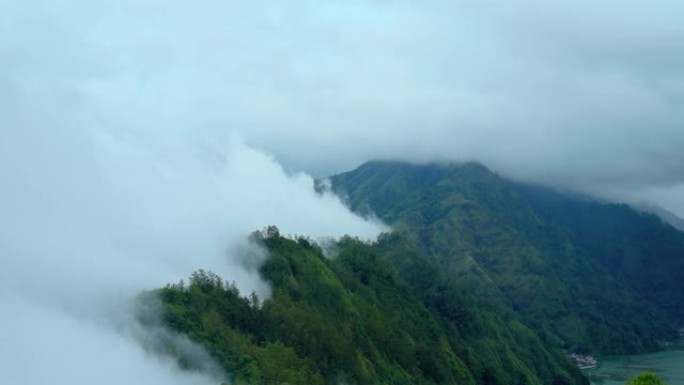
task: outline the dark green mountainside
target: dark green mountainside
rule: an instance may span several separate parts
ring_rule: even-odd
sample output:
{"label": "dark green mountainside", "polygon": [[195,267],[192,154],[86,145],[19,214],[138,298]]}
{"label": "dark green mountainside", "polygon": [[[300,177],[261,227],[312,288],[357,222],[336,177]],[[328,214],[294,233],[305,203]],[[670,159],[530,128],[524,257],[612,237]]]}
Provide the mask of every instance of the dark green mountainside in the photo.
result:
{"label": "dark green mountainside", "polygon": [[171,285],[152,293],[163,301],[164,324],[204,345],[237,384],[568,384],[588,384],[575,365],[559,350],[550,348],[510,312],[494,313],[490,307],[482,304],[459,280],[450,277],[421,255],[412,242],[398,234],[384,234],[372,245],[347,237],[336,243],[337,256],[327,259],[316,244],[304,238],[294,240],[281,237],[273,226],[267,231],[255,233],[254,239],[269,251],[269,257],[261,269],[262,276],[272,284],[273,296],[262,302],[254,296],[246,298],[216,275],[201,271],[194,273],[189,284]]}
{"label": "dark green mountainside", "polygon": [[[608,353],[631,353],[657,349],[659,341],[675,337],[678,326],[684,322],[684,234],[666,224],[654,215],[639,213],[624,205],[604,204],[547,189],[509,182],[479,164],[421,166],[388,162],[370,162],[353,171],[331,177],[333,190],[345,199],[353,210],[363,214],[374,214],[394,227],[428,264],[478,299],[480,304],[500,314],[513,311],[546,342],[572,350]],[[428,285],[420,290],[433,290],[435,286]]]}

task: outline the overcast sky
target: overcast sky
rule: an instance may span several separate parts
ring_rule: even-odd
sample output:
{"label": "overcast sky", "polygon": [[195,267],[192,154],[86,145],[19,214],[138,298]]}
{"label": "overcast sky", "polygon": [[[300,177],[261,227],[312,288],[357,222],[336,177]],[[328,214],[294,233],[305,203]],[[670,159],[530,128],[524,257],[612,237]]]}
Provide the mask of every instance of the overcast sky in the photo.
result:
{"label": "overcast sky", "polygon": [[193,2],[133,1],[45,1],[2,2],[1,99],[3,107],[13,109],[11,101],[21,95],[43,105],[51,100],[51,120],[108,131],[144,133],[150,138],[181,134],[216,144],[236,134],[253,147],[274,155],[286,169],[322,175],[348,170],[369,159],[384,158],[417,161],[444,160],[477,160],[511,177],[600,191],[651,192],[676,212],[684,215],[684,204],[662,197],[670,188],[683,191],[684,95],[684,4],[679,1],[540,1],[214,1]]}
{"label": "overcast sky", "polygon": [[[133,337],[101,323],[119,298],[187,276],[194,268],[209,268],[238,283],[244,291],[269,292],[253,270],[259,253],[243,244],[246,233],[273,223],[289,233],[335,236],[348,233],[370,238],[385,228],[380,224],[351,215],[335,197],[314,195],[312,177],[345,171],[373,158],[412,161],[479,161],[508,177],[586,191],[621,200],[648,201],[684,216],[684,3],[680,1],[421,1],[183,1],[141,0],[102,1],[0,0],[0,259],[0,304],[10,317],[0,317],[0,337],[15,344],[0,344],[0,383],[44,384],[35,367],[54,368],[65,344],[71,353],[51,383],[81,383],[95,373],[113,372],[97,383],[198,383],[215,383],[214,378],[181,377],[166,359],[147,355]],[[138,361],[138,372],[115,369]],[[127,317],[125,330],[137,328]],[[31,354],[41,347],[44,355]]]}

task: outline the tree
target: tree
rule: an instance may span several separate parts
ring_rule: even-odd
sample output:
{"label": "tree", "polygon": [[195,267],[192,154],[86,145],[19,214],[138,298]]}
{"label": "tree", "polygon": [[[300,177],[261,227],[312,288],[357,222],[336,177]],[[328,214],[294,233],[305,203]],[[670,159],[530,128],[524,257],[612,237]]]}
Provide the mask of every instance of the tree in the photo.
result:
{"label": "tree", "polygon": [[640,374],[634,378],[626,382],[626,385],[668,385],[654,373],[649,371],[650,372],[645,372]]}

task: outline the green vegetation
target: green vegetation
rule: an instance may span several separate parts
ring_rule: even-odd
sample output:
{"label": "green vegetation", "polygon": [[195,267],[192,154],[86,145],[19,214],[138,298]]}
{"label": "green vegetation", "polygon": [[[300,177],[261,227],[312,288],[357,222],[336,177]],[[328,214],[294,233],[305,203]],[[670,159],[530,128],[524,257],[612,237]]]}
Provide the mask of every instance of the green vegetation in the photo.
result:
{"label": "green vegetation", "polygon": [[660,340],[675,338],[677,326],[684,321],[684,280],[680,276],[684,268],[684,235],[652,215],[639,213],[623,205],[609,205],[550,190],[508,182],[479,164],[420,166],[388,162],[370,162],[353,171],[332,177],[333,190],[345,199],[353,210],[363,214],[373,213],[394,227],[423,256],[447,277],[458,281],[460,287],[499,314],[515,313],[545,341],[572,351],[624,354],[658,349]]}
{"label": "green vegetation", "polygon": [[457,281],[445,276],[402,236],[385,234],[372,246],[346,236],[337,243],[338,256],[326,259],[316,244],[304,238],[293,240],[281,237],[276,229],[272,227],[252,237],[269,251],[269,258],[261,268],[261,274],[272,284],[273,296],[262,301],[254,296],[242,297],[236,288],[212,273],[202,271],[194,272],[188,284],[169,285],[155,292],[164,305],[164,323],[176,331],[185,333],[205,346],[237,384],[587,384],[586,380],[561,352],[549,349],[540,339],[511,314],[499,315],[484,306]]}
{"label": "green vegetation", "polygon": [[571,197],[540,187],[518,186],[519,191],[525,195],[537,211],[544,216],[550,225],[564,230],[570,240],[608,271],[609,275],[625,282],[656,308],[663,311],[667,317],[684,320],[684,279],[680,276],[684,270],[684,234],[654,215],[635,211],[626,205],[601,203],[577,197]]}
{"label": "green vegetation", "polygon": [[664,381],[659,378],[655,373],[651,372],[645,372],[626,382],[626,385],[668,385]]}
{"label": "green vegetation", "polygon": [[[331,177],[333,189],[358,213],[377,215],[395,228],[370,245],[348,237],[336,242],[336,257],[326,258],[317,244],[306,238],[286,239],[272,226],[251,237],[270,253],[259,272],[272,285],[273,295],[266,299],[246,295],[211,272],[194,272],[188,284],[170,285],[152,293],[162,301],[165,325],[204,345],[236,384],[588,384],[577,368],[562,352],[632,353],[658,349],[660,341],[675,338],[684,317],[684,235],[651,214],[639,213],[624,205],[608,204],[539,187],[508,182],[478,164],[418,166],[385,162],[371,162],[354,171]],[[654,383],[652,374],[644,374],[628,384]]]}

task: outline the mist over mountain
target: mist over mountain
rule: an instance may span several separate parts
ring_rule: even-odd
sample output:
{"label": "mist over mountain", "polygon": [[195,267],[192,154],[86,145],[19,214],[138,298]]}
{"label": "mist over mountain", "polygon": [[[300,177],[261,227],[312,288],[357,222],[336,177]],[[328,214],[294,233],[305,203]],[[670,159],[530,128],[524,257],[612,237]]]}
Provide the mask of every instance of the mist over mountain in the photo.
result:
{"label": "mist over mountain", "polygon": [[617,199],[652,201],[677,214],[684,215],[681,149],[684,145],[681,111],[684,31],[679,20],[683,5],[673,0],[662,1],[652,8],[635,1],[561,1],[550,5],[527,1],[496,1],[485,6],[466,1],[388,2],[349,3],[337,1],[310,3],[300,1],[233,3],[210,1],[199,4],[161,4],[152,0],[111,4],[88,1],[33,0],[1,3],[2,59],[0,66],[0,106],[4,128],[38,125],[46,119],[50,126],[81,127],[120,133],[137,132],[154,142],[172,132],[211,143],[237,133],[251,146],[275,155],[290,171],[304,171],[320,176],[346,171],[372,158],[420,162],[477,160],[512,178],[579,189]]}
{"label": "mist over mountain", "polygon": [[677,215],[656,205],[635,205],[634,207],[638,210],[657,215],[659,217],[671,225],[679,230],[684,232],[684,219]]}
{"label": "mist over mountain", "polygon": [[[648,6],[636,1],[563,1],[545,4],[523,0],[477,4],[466,1],[277,1],[173,3],[150,0],[108,2],[85,0],[0,0],[0,307],[7,316],[0,319],[0,381],[7,384],[83,383],[100,373],[99,383],[215,383],[222,374],[184,372],[176,357],[151,348],[167,340],[166,327],[142,323],[135,309],[139,292],[182,279],[200,267],[234,283],[241,293],[268,298],[274,288],[259,273],[269,254],[246,240],[251,231],[276,224],[283,234],[373,239],[399,220],[374,207],[381,220],[353,213],[336,195],[314,191],[314,178],[346,172],[373,158],[418,164],[478,161],[515,181],[536,183],[596,195],[609,201],[658,205],[680,217],[684,216],[683,102],[684,86],[682,3],[671,0]],[[650,254],[616,235],[620,250],[605,250],[576,242],[578,219],[560,215],[539,219],[561,223],[560,245],[580,247],[586,261],[592,261],[592,251],[610,252],[611,259],[577,269],[602,269],[636,279],[640,285],[623,289],[617,282],[596,282],[595,290],[619,290],[632,305],[642,299],[646,276],[632,275],[634,266],[613,266],[624,252],[640,264]],[[532,247],[531,265],[554,270],[539,261],[552,245],[534,243],[538,233],[502,228],[500,236],[516,240],[519,250]],[[665,317],[654,333],[669,331],[676,304],[662,304]],[[171,346],[202,353],[201,345],[180,336]],[[490,285],[482,291],[495,307],[508,300]],[[548,324],[549,336],[567,342],[561,325]],[[643,336],[624,351],[650,346],[656,336]],[[672,240],[668,230],[656,226],[656,235]],[[667,293],[674,277],[654,293]],[[522,224],[524,216],[541,208],[516,212]],[[524,378],[536,376],[516,363]],[[494,220],[490,206],[480,219]],[[581,336],[568,346],[583,346]],[[421,252],[432,251],[418,241]]]}
{"label": "mist over mountain", "polygon": [[358,215],[381,218],[392,227],[392,233],[383,233],[372,243],[349,237],[320,244],[306,236],[284,237],[274,225],[252,234],[250,238],[269,252],[258,271],[272,285],[272,297],[242,296],[239,289],[215,274],[201,270],[193,273],[188,283],[171,284],[147,294],[163,301],[163,324],[204,346],[238,385],[277,382],[323,384],[329,383],[496,384],[584,384],[587,380],[565,354],[625,354],[655,351],[677,338],[684,319],[682,276],[684,269],[684,234],[656,216],[590,196],[510,181],[476,163],[419,165],[395,162],[374,161],[348,172],[317,181],[319,193],[335,192]]}
{"label": "mist over mountain", "polygon": [[[373,238],[386,227],[353,215],[335,196],[315,194],[313,179],[305,174],[288,175],[270,156],[235,141],[219,152],[169,137],[155,147],[138,137],[119,137],[113,133],[58,129],[46,125],[1,132],[0,170],[5,184],[0,194],[0,253],[4,265],[0,272],[0,305],[7,316],[0,318],[0,336],[4,342],[0,347],[0,377],[4,383],[36,384],[48,379],[55,383],[79,383],[104,375],[103,383],[140,383],[215,384],[221,381],[204,373],[184,374],[173,359],[151,348],[167,337],[138,321],[134,305],[139,291],[179,280],[198,268],[210,269],[234,281],[243,292],[268,297],[271,289],[257,271],[267,254],[249,245],[246,236],[263,223],[278,223],[288,232],[330,237],[353,233],[363,238]],[[174,350],[186,345],[179,339]],[[186,349],[200,351],[199,345]]]}

